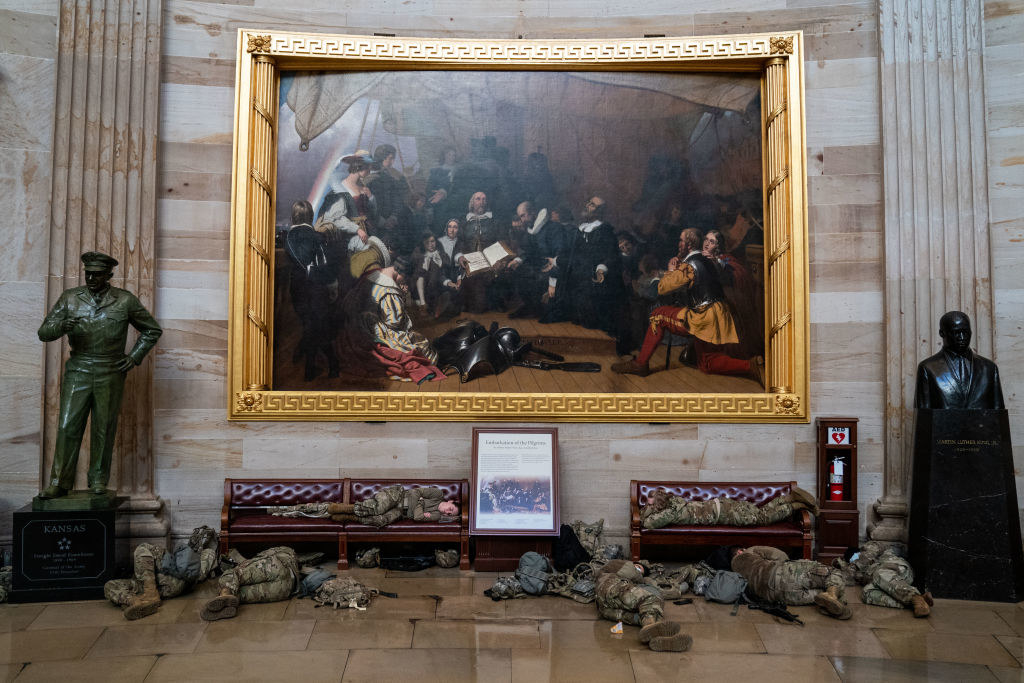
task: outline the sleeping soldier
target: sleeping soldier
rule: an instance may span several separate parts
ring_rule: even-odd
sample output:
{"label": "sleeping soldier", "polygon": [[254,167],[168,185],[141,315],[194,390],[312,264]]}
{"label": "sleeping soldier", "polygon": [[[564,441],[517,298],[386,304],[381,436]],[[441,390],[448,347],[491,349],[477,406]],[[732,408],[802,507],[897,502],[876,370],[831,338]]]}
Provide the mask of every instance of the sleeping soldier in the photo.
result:
{"label": "sleeping soldier", "polygon": [[445,500],[443,491],[436,487],[425,487],[406,489],[401,485],[393,485],[377,491],[372,498],[352,504],[327,502],[319,502],[269,508],[270,514],[277,516],[294,517],[329,517],[335,521],[353,521],[381,528],[402,518],[425,521],[452,522],[458,520],[459,508],[456,503]]}
{"label": "sleeping soldier", "polygon": [[199,613],[203,620],[210,621],[235,617],[239,603],[264,603],[285,600],[298,590],[301,580],[298,561],[295,551],[289,547],[279,546],[262,551],[251,559],[243,560],[223,574],[219,580],[220,594],[206,602]]}
{"label": "sleeping soldier", "polygon": [[193,530],[188,542],[171,552],[149,543],[142,543],[135,548],[133,555],[133,578],[112,580],[105,583],[104,594],[107,599],[123,608],[125,619],[134,620],[156,613],[163,599],[175,597],[189,591],[197,584],[211,576],[217,565],[217,532],[204,525]]}
{"label": "sleeping soldier", "polygon": [[737,548],[731,562],[731,569],[748,580],[748,590],[760,598],[772,602],[780,602],[786,605],[816,604],[824,614],[843,620],[851,617],[852,613],[844,598],[845,580],[841,572],[811,560],[790,560],[784,551],[768,546],[755,546],[745,549]]}
{"label": "sleeping soldier", "polygon": [[849,563],[837,558],[832,564],[842,571],[848,585],[863,584],[862,601],[867,604],[900,609],[911,607],[916,618],[928,617],[933,601],[931,594],[927,592],[923,594],[913,586],[914,575],[910,563],[903,557],[904,547],[897,545],[890,546],[876,541],[867,541],[858,553]]}
{"label": "sleeping soldier", "polygon": [[680,652],[688,650],[692,644],[691,636],[681,633],[681,624],[664,620],[664,601],[661,589],[646,578],[647,570],[644,566],[625,560],[612,560],[602,567],[597,574],[596,596],[600,617],[615,622],[619,621],[640,627],[640,641],[648,645],[651,650]]}
{"label": "sleeping soldier", "polygon": [[654,529],[674,524],[743,526],[763,526],[789,519],[796,510],[806,509],[815,514],[819,511],[814,498],[808,491],[793,486],[792,493],[769,500],[761,508],[751,502],[720,497],[705,501],[688,499],[669,493],[663,489],[657,489],[650,496],[647,505],[640,511],[644,528]]}

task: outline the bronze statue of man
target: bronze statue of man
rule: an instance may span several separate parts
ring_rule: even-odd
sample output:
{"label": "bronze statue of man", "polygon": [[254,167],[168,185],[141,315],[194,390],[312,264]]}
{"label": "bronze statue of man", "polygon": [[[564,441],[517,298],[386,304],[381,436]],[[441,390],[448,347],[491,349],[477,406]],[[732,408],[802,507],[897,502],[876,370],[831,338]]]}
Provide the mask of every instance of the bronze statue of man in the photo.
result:
{"label": "bronze statue of man", "polygon": [[[116,428],[126,373],[141,363],[163,331],[133,293],[109,285],[117,260],[103,253],[92,251],[82,254],[86,285],[65,290],[46,317],[38,331],[38,338],[44,342],[54,341],[67,334],[71,349],[70,358],[66,364],[62,383],[55,452],[49,485],[39,494],[40,498],[64,497],[73,488],[79,452],[87,418],[91,415],[90,465],[88,472],[88,487],[93,494],[102,495],[107,493]],[[124,354],[129,324],[140,333],[130,353]]]}
{"label": "bronze statue of man", "polygon": [[915,405],[919,409],[1005,409],[997,367],[992,361],[972,352],[969,346],[972,334],[969,317],[960,311],[949,311],[940,318],[940,335],[943,341],[943,350],[919,363],[917,376]]}

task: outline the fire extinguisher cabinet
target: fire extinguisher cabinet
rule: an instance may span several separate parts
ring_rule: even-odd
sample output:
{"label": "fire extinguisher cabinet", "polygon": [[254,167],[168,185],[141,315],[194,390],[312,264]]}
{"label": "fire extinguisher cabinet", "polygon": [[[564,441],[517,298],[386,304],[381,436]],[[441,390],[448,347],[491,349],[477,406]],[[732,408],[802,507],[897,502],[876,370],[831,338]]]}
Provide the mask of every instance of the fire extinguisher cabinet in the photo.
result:
{"label": "fire extinguisher cabinet", "polygon": [[817,421],[817,447],[818,495],[820,512],[817,518],[816,552],[818,561],[828,564],[836,557],[842,557],[847,547],[859,547],[859,515],[857,501],[857,418],[831,417],[819,417]]}

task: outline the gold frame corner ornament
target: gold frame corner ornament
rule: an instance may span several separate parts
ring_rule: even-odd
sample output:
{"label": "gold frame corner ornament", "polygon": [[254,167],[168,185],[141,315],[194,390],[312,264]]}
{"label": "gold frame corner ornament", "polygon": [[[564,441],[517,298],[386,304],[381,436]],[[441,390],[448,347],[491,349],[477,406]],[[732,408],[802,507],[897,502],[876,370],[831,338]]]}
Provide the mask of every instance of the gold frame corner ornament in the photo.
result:
{"label": "gold frame corner ornament", "polygon": [[249,34],[246,49],[247,53],[261,52],[261,53],[270,51],[272,43],[272,36],[268,34]]}
{"label": "gold frame corner ornament", "polygon": [[773,36],[770,40],[770,52],[772,55],[779,54],[792,55],[794,51],[794,36],[789,35],[787,36]]}
{"label": "gold frame corner ornament", "polygon": [[[809,390],[809,295],[802,33],[769,34],[600,40],[477,40],[274,32],[240,29],[238,37],[232,194],[228,385],[228,418],[239,420],[349,420],[571,422],[807,422]],[[761,76],[765,276],[766,392],[755,394],[719,394],[620,393],[572,394],[327,391],[275,391],[272,386],[274,225],[279,82],[283,70],[356,70],[361,69],[630,70],[759,72]]]}

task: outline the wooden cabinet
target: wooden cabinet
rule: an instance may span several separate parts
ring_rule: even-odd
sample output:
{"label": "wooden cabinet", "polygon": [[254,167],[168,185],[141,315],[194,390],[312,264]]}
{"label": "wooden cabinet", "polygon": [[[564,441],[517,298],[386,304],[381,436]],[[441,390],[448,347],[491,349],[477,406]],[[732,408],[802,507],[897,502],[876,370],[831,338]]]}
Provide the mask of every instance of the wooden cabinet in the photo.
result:
{"label": "wooden cabinet", "polygon": [[817,418],[817,455],[819,514],[817,520],[816,552],[818,561],[828,564],[835,557],[842,557],[847,547],[859,547],[859,513],[857,505],[857,418],[831,417]]}

